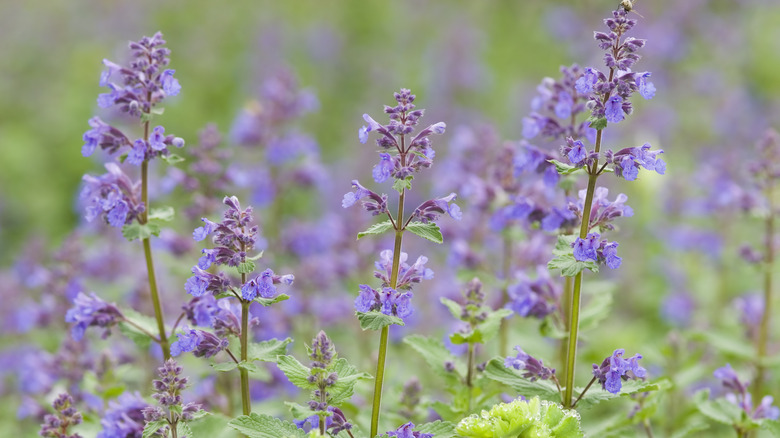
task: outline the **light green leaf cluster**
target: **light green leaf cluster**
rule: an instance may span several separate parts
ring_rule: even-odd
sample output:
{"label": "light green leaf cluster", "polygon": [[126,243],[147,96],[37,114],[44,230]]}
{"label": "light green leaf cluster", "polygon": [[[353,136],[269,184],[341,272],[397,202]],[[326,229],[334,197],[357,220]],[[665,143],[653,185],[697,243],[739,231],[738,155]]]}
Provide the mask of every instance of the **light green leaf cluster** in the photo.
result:
{"label": "light green leaf cluster", "polygon": [[593,261],[579,261],[574,258],[572,244],[576,240],[576,236],[570,235],[559,235],[556,245],[553,251],[554,258],[547,265],[548,269],[553,270],[561,270],[561,275],[569,277],[575,276],[585,269],[589,269],[593,272],[599,272],[598,265]]}
{"label": "light green leaf cluster", "polygon": [[573,410],[564,410],[561,405],[535,398],[528,401],[516,400],[510,403],[504,403],[493,406],[489,411],[485,411],[465,418],[458,424],[456,431],[460,436],[472,438],[576,438],[584,436],[580,423],[579,414]]}

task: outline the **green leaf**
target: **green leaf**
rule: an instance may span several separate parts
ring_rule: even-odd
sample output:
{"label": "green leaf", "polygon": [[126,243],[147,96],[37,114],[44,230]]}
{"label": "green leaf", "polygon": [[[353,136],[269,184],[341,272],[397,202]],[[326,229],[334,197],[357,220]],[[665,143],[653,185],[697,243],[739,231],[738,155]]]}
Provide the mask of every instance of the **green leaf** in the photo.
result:
{"label": "green leaf", "polygon": [[105,401],[110,400],[116,398],[126,391],[126,387],[123,383],[118,385],[114,386],[108,388],[102,392],[101,396]]}
{"label": "green leaf", "polygon": [[165,207],[152,208],[148,218],[150,221],[153,220],[159,221],[166,222],[173,220],[175,213],[174,208],[170,206],[163,206]]}
{"label": "green leaf", "polygon": [[194,438],[225,438],[229,437],[234,438],[236,433],[227,427],[230,420],[231,419],[221,414],[213,413],[215,414],[206,415],[188,422],[188,425],[192,431]]}
{"label": "green leaf", "polygon": [[237,368],[238,364],[232,361],[228,362],[216,363],[210,363],[211,367],[217,371],[222,372],[228,372],[233,370]]}
{"label": "green leaf", "polygon": [[302,420],[307,418],[313,414],[310,408],[301,405],[297,403],[291,402],[283,402],[290,410],[291,414],[294,418],[298,420]]}
{"label": "green leaf", "polygon": [[435,421],[435,422],[419,425],[413,430],[418,431],[423,433],[427,433],[432,434],[436,438],[452,438],[456,436],[455,429],[455,425],[452,423],[444,421]]}
{"label": "green leaf", "polygon": [[557,160],[551,159],[546,161],[551,163],[556,167],[556,171],[561,175],[569,175],[580,171],[580,172],[584,171],[584,167],[575,167],[571,165],[559,161]]}
{"label": "green leaf", "polygon": [[358,372],[356,368],[350,364],[343,358],[339,358],[328,367],[328,372],[334,372],[338,374],[338,378],[333,386],[327,390],[330,394],[329,403],[333,405],[339,405],[350,398],[354,393],[354,388],[359,380],[365,380],[374,379],[371,375],[362,372]]}
{"label": "green leaf", "polygon": [[[444,344],[440,340],[419,335],[409,335],[404,338],[403,342],[419,353],[431,369],[437,374],[453,382],[459,382],[461,375],[465,373],[464,367],[459,365],[454,355],[451,354]],[[448,361],[456,365],[455,370],[450,372],[445,369],[445,365]]]}
{"label": "green leaf", "polygon": [[170,165],[174,165],[181,162],[186,161],[184,160],[186,159],[179,155],[173,153],[169,153],[168,155],[160,157]]}
{"label": "green leaf", "polygon": [[253,342],[248,344],[248,360],[253,361],[276,362],[278,356],[286,355],[287,345],[292,342],[292,338],[288,338],[283,340],[272,339],[260,342]]}
{"label": "green leaf", "polygon": [[684,438],[692,436],[702,436],[701,432],[710,428],[709,424],[705,423],[693,423],[680,428],[675,431],[671,438]]}
{"label": "green leaf", "polygon": [[149,438],[153,436],[157,431],[163,427],[170,425],[166,420],[162,419],[155,421],[149,422],[144,426],[142,437],[145,438]]}
{"label": "green leaf", "polygon": [[264,251],[260,251],[258,254],[252,257],[247,257],[247,260],[254,261],[256,261],[263,257]]}
{"label": "green leaf", "polygon": [[397,192],[401,193],[405,190],[410,190],[412,186],[411,181],[413,180],[413,176],[409,175],[404,179],[396,179],[392,186]]}
{"label": "green leaf", "polygon": [[589,121],[589,127],[590,127],[597,130],[603,130],[607,125],[607,121],[606,117],[602,117],[598,118],[593,116],[590,116],[587,120],[588,123]]}
{"label": "green leaf", "polygon": [[462,313],[463,311],[461,305],[454,301],[445,297],[440,298],[440,302],[447,307],[453,317],[457,319],[461,319]]}
{"label": "green leaf", "polygon": [[270,306],[279,302],[287,300],[291,297],[285,294],[280,294],[273,298],[263,298],[259,296],[252,300],[261,304],[266,307]]}
{"label": "green leaf", "polygon": [[435,243],[443,244],[443,237],[440,229],[437,224],[431,222],[427,223],[417,222],[413,222],[407,225],[405,229],[417,235]]}
{"label": "green leaf", "polygon": [[277,366],[287,377],[289,381],[299,388],[310,390],[316,388],[315,384],[308,381],[308,379],[311,374],[311,370],[302,364],[291,355],[277,357]]}
{"label": "green leaf", "polygon": [[280,420],[264,414],[251,413],[249,416],[243,415],[229,422],[227,425],[250,438],[305,438],[306,434],[302,429],[298,429],[295,424]]}
{"label": "green leaf", "polygon": [[516,370],[505,367],[503,358],[493,358],[487,365],[484,372],[485,376],[493,380],[508,386],[527,398],[538,395],[541,399],[560,401],[560,398],[557,389],[554,384],[546,380],[539,380],[532,382],[522,377]]}
{"label": "green leaf", "polygon": [[482,343],[486,343],[493,339],[498,333],[501,324],[501,320],[511,315],[513,311],[509,309],[499,309],[488,313],[487,317],[478,326],[482,334]]}
{"label": "green leaf", "polygon": [[133,222],[122,227],[122,235],[129,241],[140,240],[146,239],[154,235],[158,237],[161,230],[159,224],[152,222],[148,222],[143,225],[137,222]]}
{"label": "green leaf", "polygon": [[256,269],[256,265],[253,261],[249,260],[246,261],[241,263],[236,267],[236,271],[237,271],[239,275],[242,274],[248,274],[252,272]]}
{"label": "green leaf", "polygon": [[709,390],[704,390],[694,394],[694,403],[701,413],[711,419],[720,423],[728,425],[735,425],[741,423],[743,410],[723,398],[713,400],[709,400]]}
{"label": "green leaf", "polygon": [[[120,310],[127,320],[131,321],[136,325],[142,328],[147,332],[153,334],[158,333],[158,327],[155,319],[149,316],[140,313],[130,308],[120,308]],[[147,349],[153,340],[149,335],[135,326],[121,321],[119,325],[120,332],[131,340],[141,349]]]}
{"label": "green leaf", "polygon": [[372,311],[368,312],[356,312],[360,325],[363,330],[378,330],[393,324],[403,326],[405,325],[402,319],[395,316],[384,314],[378,311]]}
{"label": "green leaf", "polygon": [[556,270],[560,269],[563,276],[573,277],[585,269],[589,269],[594,272],[598,272],[598,265],[594,262],[589,260],[584,262],[576,260],[573,255],[573,249],[570,245],[576,240],[576,236],[568,235],[559,235],[555,247],[552,251],[555,256],[547,265],[548,269],[552,270]]}
{"label": "green leaf", "polygon": [[[588,391],[577,404],[577,408],[581,410],[591,407],[603,401],[614,399],[620,397],[627,397],[633,394],[645,392],[665,390],[670,388],[672,385],[670,381],[665,378],[655,382],[650,382],[638,380],[631,380],[623,382],[620,393],[614,394],[594,385]],[[579,395],[584,388],[576,387],[574,392]]]}
{"label": "green leaf", "polygon": [[764,419],[761,423],[761,428],[769,431],[772,435],[776,437],[780,437],[780,420],[776,420]]}
{"label": "green leaf", "polygon": [[375,224],[370,227],[366,230],[357,234],[357,239],[360,239],[368,235],[376,235],[381,234],[393,228],[391,221],[389,220],[383,222]]}
{"label": "green leaf", "polygon": [[183,421],[179,421],[177,424],[177,436],[181,438],[193,438],[193,433],[188,424],[189,423],[187,423]]}

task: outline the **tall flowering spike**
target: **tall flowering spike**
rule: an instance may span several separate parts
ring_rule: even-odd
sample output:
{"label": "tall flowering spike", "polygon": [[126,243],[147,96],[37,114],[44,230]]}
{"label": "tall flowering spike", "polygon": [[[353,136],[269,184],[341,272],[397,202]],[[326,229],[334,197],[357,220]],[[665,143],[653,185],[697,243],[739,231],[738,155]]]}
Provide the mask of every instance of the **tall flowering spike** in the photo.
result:
{"label": "tall flowering spike", "polygon": [[44,419],[39,435],[43,437],[58,438],[83,438],[77,433],[69,434],[68,429],[83,422],[83,416],[73,406],[73,399],[69,394],[65,393],[59,395],[55,400],[52,405],[56,413],[54,414],[47,414]]}
{"label": "tall flowering spike", "polygon": [[640,379],[644,380],[647,374],[645,369],[638,364],[638,360],[643,357],[638,354],[628,359],[623,359],[624,349],[616,349],[612,355],[604,359],[601,365],[593,364],[593,375],[606,391],[614,394],[618,394],[622,387],[622,381],[630,379]]}
{"label": "tall flowering spike", "polygon": [[152,396],[160,406],[147,406],[142,412],[146,423],[165,420],[169,424],[157,431],[167,436],[168,429],[172,430],[177,428],[177,424],[181,421],[189,421],[193,419],[194,414],[201,410],[201,405],[194,403],[183,403],[181,393],[188,385],[188,377],[180,377],[183,370],[173,359],[168,359],[158,371],[159,380],[154,380],[153,385],[155,392]]}
{"label": "tall flowering spike", "polygon": [[335,346],[324,331],[320,331],[312,342],[310,357],[312,360],[311,368],[318,368],[325,369],[329,367],[329,366],[336,357],[336,353]]}
{"label": "tall flowering spike", "polygon": [[78,341],[82,339],[87,327],[94,326],[104,328],[103,338],[107,337],[110,333],[110,328],[122,321],[124,317],[116,305],[107,303],[91,292],[89,296],[80,291],[73,302],[74,306],[68,310],[65,317],[65,321],[74,324],[71,330],[72,337]]}
{"label": "tall flowering spike", "polygon": [[549,380],[555,376],[555,370],[544,366],[543,361],[542,361],[531,356],[524,352],[520,346],[516,346],[515,349],[518,352],[516,356],[512,357],[512,356],[506,358],[504,363],[506,368],[511,368],[524,371],[523,376],[524,377],[534,381],[538,379],[545,380]]}

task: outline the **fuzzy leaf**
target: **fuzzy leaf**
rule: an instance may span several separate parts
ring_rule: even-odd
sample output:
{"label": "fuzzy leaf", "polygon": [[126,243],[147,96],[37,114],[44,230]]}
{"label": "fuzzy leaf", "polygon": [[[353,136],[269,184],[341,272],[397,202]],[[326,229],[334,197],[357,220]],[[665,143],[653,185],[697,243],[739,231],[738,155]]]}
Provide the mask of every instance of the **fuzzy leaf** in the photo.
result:
{"label": "fuzzy leaf", "polygon": [[557,160],[551,159],[546,161],[551,163],[556,167],[556,171],[561,175],[569,175],[575,173],[579,171],[583,171],[583,167],[575,167],[571,165],[559,161]]}
{"label": "fuzzy leaf", "polygon": [[376,235],[381,234],[393,228],[391,221],[389,220],[382,222],[378,223],[371,226],[366,230],[357,234],[357,239],[360,239],[368,235]]}
{"label": "fuzzy leaf", "polygon": [[412,186],[411,181],[413,180],[413,176],[409,175],[404,179],[396,179],[392,186],[397,192],[401,193],[405,190],[410,190]]}
{"label": "fuzzy leaf", "polygon": [[164,427],[169,425],[166,419],[162,419],[155,421],[149,422],[144,426],[142,437],[145,438],[149,438],[156,434],[158,430]]}
{"label": "fuzzy leaf", "polygon": [[597,130],[603,130],[607,125],[607,121],[606,117],[602,117],[598,118],[593,116],[590,116],[587,120],[588,123],[589,121],[589,127],[590,127]]}
{"label": "fuzzy leaf", "polygon": [[416,426],[414,430],[419,431],[423,433],[427,433],[432,434],[436,438],[451,438],[456,436],[455,429],[455,424],[449,422],[443,421],[436,421],[434,422],[428,423]]}
{"label": "fuzzy leaf", "polygon": [[292,338],[288,338],[284,340],[271,339],[259,342],[253,342],[248,344],[248,360],[253,361],[276,362],[278,357],[285,354],[287,349],[287,345],[292,342]]}
{"label": "fuzzy leaf", "polygon": [[184,161],[186,159],[181,156],[176,154],[170,153],[170,154],[160,157],[170,165],[174,165]]}
{"label": "fuzzy leaf", "polygon": [[231,371],[237,368],[238,364],[232,361],[228,362],[216,363],[210,363],[211,367],[217,371],[222,372],[226,372]]}
{"label": "fuzzy leaf", "polygon": [[264,414],[251,413],[249,416],[243,415],[229,422],[227,425],[250,438],[305,438],[306,434],[302,429],[298,429],[293,423],[286,422]]}
{"label": "fuzzy leaf", "polygon": [[242,263],[241,263],[237,266],[236,267],[236,271],[237,271],[239,275],[242,274],[248,274],[252,272],[256,269],[256,265],[252,260],[248,260]]}
{"label": "fuzzy leaf", "polygon": [[761,423],[761,429],[768,430],[772,435],[776,437],[780,437],[780,420],[776,420],[764,419]]}
{"label": "fuzzy leaf", "polygon": [[233,438],[236,434],[227,426],[230,419],[221,414],[214,413],[212,414],[206,415],[188,422],[194,438],[225,438],[229,437]]}
{"label": "fuzzy leaf", "polygon": [[308,381],[308,379],[311,374],[311,370],[302,364],[292,356],[287,355],[277,357],[277,366],[287,377],[289,381],[299,388],[310,390],[315,388],[315,384]]}
{"label": "fuzzy leaf", "polygon": [[484,375],[489,378],[510,387],[525,397],[539,396],[543,399],[550,400],[559,400],[559,395],[557,389],[553,383],[545,380],[539,380],[532,382],[525,378],[516,370],[504,367],[504,358],[495,358],[490,360],[485,369]]}
{"label": "fuzzy leaf", "polygon": [[292,416],[297,420],[302,420],[307,418],[313,414],[310,408],[301,405],[297,403],[291,402],[283,402],[290,410]]}
{"label": "fuzzy leaf", "polygon": [[479,330],[482,334],[482,343],[486,343],[493,339],[498,333],[500,326],[501,320],[511,315],[513,311],[509,309],[502,309],[504,308],[489,312],[484,321],[479,324]]}
{"label": "fuzzy leaf", "polygon": [[450,362],[457,365],[456,359],[440,340],[419,335],[409,335],[404,338],[403,342],[419,353],[433,371],[446,379],[456,382],[460,381],[460,377],[465,371],[456,365],[455,371],[450,372],[445,369],[445,363]]}
{"label": "fuzzy leaf", "polygon": [[368,312],[356,312],[360,325],[363,330],[378,330],[393,324],[403,326],[405,325],[402,319],[391,315],[386,315],[378,311],[372,311]]}
{"label": "fuzzy leaf", "polygon": [[[149,316],[140,313],[130,308],[119,308],[125,318],[142,328],[149,333],[153,334],[158,333],[158,327],[155,319]],[[140,348],[144,350],[148,348],[152,341],[148,334],[140,330],[136,327],[125,322],[120,322],[119,325],[120,332],[131,340]]]}
{"label": "fuzzy leaf", "polygon": [[440,229],[437,224],[431,222],[427,223],[417,222],[411,222],[404,228],[417,235],[435,243],[443,244],[443,237]]}
{"label": "fuzzy leaf", "polygon": [[161,229],[158,223],[152,222],[148,222],[143,225],[137,222],[133,222],[122,227],[122,235],[129,241],[148,239],[153,235],[158,236]]}
{"label": "fuzzy leaf", "polygon": [[264,251],[260,251],[259,253],[252,257],[247,257],[247,260],[254,261],[256,261],[263,257]]}
{"label": "fuzzy leaf", "polygon": [[454,301],[445,297],[440,298],[440,302],[447,307],[453,317],[460,320],[462,313],[462,309],[461,305]]}
{"label": "fuzzy leaf", "polygon": [[728,425],[734,425],[740,423],[742,419],[742,415],[743,411],[737,406],[729,402],[723,398],[713,400],[709,400],[709,390],[705,390],[699,392],[694,395],[694,403],[701,413],[711,419],[720,423]]}
{"label": "fuzzy leaf", "polygon": [[170,206],[160,207],[151,209],[149,216],[149,221],[153,220],[165,222],[169,222],[173,220],[175,213],[174,208]]}
{"label": "fuzzy leaf", "polygon": [[[633,394],[652,391],[666,390],[672,386],[670,381],[665,378],[655,382],[650,382],[638,380],[631,380],[623,382],[620,393],[613,394],[595,385],[591,387],[582,399],[578,402],[577,407],[580,410],[589,408],[603,401],[614,399],[620,397],[627,397]],[[574,392],[579,395],[584,388],[576,387]]]}
{"label": "fuzzy leaf", "polygon": [[350,398],[354,393],[354,388],[359,380],[363,380],[374,379],[371,375],[362,372],[358,372],[356,368],[348,363],[345,358],[339,358],[328,368],[328,372],[334,372],[338,374],[338,378],[334,385],[327,390],[331,395],[328,402],[333,405],[339,405]]}
{"label": "fuzzy leaf", "polygon": [[287,300],[291,297],[285,294],[280,294],[273,298],[263,298],[259,296],[252,300],[261,304],[266,307],[270,306],[279,302]]}

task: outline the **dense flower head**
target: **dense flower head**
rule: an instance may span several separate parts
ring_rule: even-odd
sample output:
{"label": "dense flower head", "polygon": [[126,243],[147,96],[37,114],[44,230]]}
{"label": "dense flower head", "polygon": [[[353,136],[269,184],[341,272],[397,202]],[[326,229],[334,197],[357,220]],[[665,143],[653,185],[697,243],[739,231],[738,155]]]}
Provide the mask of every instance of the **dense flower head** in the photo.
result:
{"label": "dense flower head", "polygon": [[[420,255],[412,266],[407,263],[408,255],[406,252],[400,252],[398,274],[396,289],[401,290],[409,290],[414,284],[422,282],[422,280],[429,280],[434,277],[434,273],[431,269],[424,267],[429,258]],[[392,273],[393,255],[393,251],[388,249],[380,252],[380,260],[375,261],[375,267],[374,276],[382,281],[384,287],[389,287]]]}
{"label": "dense flower head", "polygon": [[626,359],[622,358],[626,350],[617,348],[612,355],[605,358],[601,365],[593,364],[593,374],[599,384],[601,384],[603,389],[614,394],[618,394],[622,387],[622,381],[632,379],[644,379],[647,374],[646,370],[638,364],[638,360],[642,359],[641,355],[637,354],[630,358]]}
{"label": "dense flower head", "polygon": [[729,363],[725,366],[716,370],[713,374],[729,392],[725,397],[728,401],[742,409],[751,419],[766,419],[777,420],[780,416],[780,408],[772,405],[774,400],[772,396],[768,395],[763,397],[760,404],[754,408],[752,401],[752,397],[748,389],[751,383],[741,381]]}
{"label": "dense flower head", "polygon": [[106,151],[110,154],[117,152],[121,147],[132,147],[132,143],[122,131],[106,123],[96,116],[87,121],[91,129],[83,134],[84,145],[82,147],[82,155],[85,157],[91,156],[98,147]]}
{"label": "dense flower head", "polygon": [[379,311],[387,315],[396,316],[402,319],[409,317],[414,312],[411,303],[411,299],[413,295],[410,291],[401,291],[393,289],[389,287],[385,287],[380,290],[376,290],[366,285],[359,285],[360,292],[355,301],[355,308],[359,312]]}
{"label": "dense flower head", "polygon": [[516,356],[512,356],[506,357],[504,363],[506,368],[511,368],[524,371],[522,376],[531,380],[534,381],[538,379],[545,380],[552,379],[555,375],[555,369],[548,368],[543,365],[543,361],[535,358],[524,352],[520,346],[516,346],[515,349],[518,352]]}
{"label": "dense flower head", "polygon": [[148,406],[138,392],[131,393],[126,391],[116,399],[108,402],[108,407],[100,422],[103,429],[98,433],[97,438],[121,438],[132,437],[137,438],[142,436],[145,425],[143,410]]}
{"label": "dense flower head", "polygon": [[[613,202],[608,199],[609,191],[606,187],[597,187],[594,192],[591,207],[590,217],[588,219],[588,230],[596,229],[605,230],[613,230],[614,226],[610,222],[617,217],[631,217],[634,213],[632,208],[625,204],[627,200],[627,195],[619,193]],[[576,205],[570,206],[578,218],[582,218],[587,190],[579,190],[579,199]]]}
{"label": "dense flower head", "polygon": [[185,352],[193,352],[194,356],[208,358],[215,355],[228,347],[229,343],[228,338],[220,338],[209,332],[197,329],[190,329],[185,325],[177,335],[179,339],[171,344],[171,355],[175,357]]}
{"label": "dense flower head", "polygon": [[617,255],[618,242],[609,242],[605,239],[600,240],[600,233],[589,233],[584,239],[579,237],[571,244],[574,249],[573,255],[575,259],[579,261],[592,261],[601,264],[605,264],[612,269],[617,269],[621,264],[622,258]]}
{"label": "dense flower head", "polygon": [[397,428],[396,430],[387,432],[388,437],[403,438],[434,438],[434,434],[430,433],[425,433],[417,431],[413,431],[415,425],[411,422],[409,422]]}
{"label": "dense flower head", "polygon": [[648,80],[651,72],[633,72],[632,67],[642,57],[637,53],[645,44],[645,40],[624,36],[636,24],[636,20],[627,17],[627,11],[622,8],[613,11],[613,17],[603,20],[609,29],[609,32],[595,32],[594,36],[600,48],[605,51],[604,62],[610,73],[606,74],[594,68],[586,68],[580,77],[576,79],[575,88],[578,93],[587,94],[589,101],[587,105],[592,111],[592,116],[598,119],[604,117],[611,123],[618,123],[634,111],[629,99],[633,93],[638,91],[643,98],[650,99],[654,97],[656,89],[653,83]]}
{"label": "dense flower head", "polygon": [[416,219],[423,223],[435,222],[439,217],[441,215],[446,214],[456,220],[462,220],[462,213],[459,206],[453,202],[457,197],[456,193],[452,193],[445,197],[429,200],[424,202],[413,211],[412,218]]}
{"label": "dense flower head", "polygon": [[312,359],[311,367],[324,369],[328,367],[335,358],[336,354],[335,346],[333,343],[324,331],[320,331],[313,340],[310,354],[310,358]]}
{"label": "dense flower head", "polygon": [[357,180],[352,180],[352,186],[355,190],[355,192],[349,192],[344,195],[342,202],[342,207],[347,208],[352,206],[360,200],[362,200],[362,205],[365,210],[371,212],[373,216],[387,213],[387,195],[383,194],[381,196],[362,186]]}
{"label": "dense flower head", "polygon": [[[334,436],[345,430],[352,430],[352,424],[348,422],[343,412],[338,407],[330,406],[325,410],[331,414],[325,417],[325,430]],[[320,415],[313,415],[302,420],[295,420],[294,423],[297,427],[306,431],[310,431],[319,428]]]}
{"label": "dense flower head", "polygon": [[154,380],[153,385],[155,392],[152,396],[158,402],[159,406],[149,406],[143,410],[144,419],[148,422],[166,420],[173,428],[180,420],[187,421],[192,420],[195,413],[199,411],[201,407],[198,403],[183,403],[181,393],[188,385],[188,377],[180,377],[183,370],[174,359],[168,359],[158,371],[159,380]]}
{"label": "dense flower head", "polygon": [[52,405],[56,413],[54,414],[47,414],[44,419],[39,435],[43,437],[58,438],[82,438],[78,433],[68,434],[69,427],[80,424],[83,420],[82,415],[73,406],[73,399],[68,393],[63,393],[56,398]]}
{"label": "dense flower head", "polygon": [[561,289],[559,284],[552,280],[549,274],[549,270],[542,266],[538,266],[536,278],[531,278],[523,273],[517,275],[517,283],[510,284],[507,290],[509,301],[506,306],[519,316],[524,317],[531,317],[542,319],[555,311],[558,307],[558,303],[561,293]]}
{"label": "dense flower head", "polygon": [[271,269],[267,269],[255,278],[248,281],[242,287],[242,298],[246,300],[253,300],[259,296],[263,298],[272,298],[276,296],[276,289],[275,284],[283,283],[286,285],[292,285],[294,278],[293,274],[281,275],[276,275]]}
{"label": "dense flower head", "polygon": [[103,175],[96,177],[89,175],[83,176],[84,186],[80,194],[80,199],[85,203],[85,219],[89,222],[100,216],[105,222],[114,227],[120,228],[130,223],[145,210],[145,206],[140,200],[140,181],[134,183],[121,169],[116,163],[107,163],[105,166],[108,172]]}
{"label": "dense flower head", "polygon": [[[594,81],[593,69],[583,69],[575,64],[569,67],[564,66],[560,67],[561,77],[558,81],[548,77],[543,79],[541,83],[537,88],[537,94],[531,102],[532,113],[522,119],[523,128],[522,133],[523,137],[528,140],[540,136],[546,140],[557,140],[565,137],[586,138],[595,138],[595,130],[589,127],[587,121],[576,123],[577,116],[587,110],[586,106]],[[590,88],[583,86],[591,83]],[[583,80],[582,78],[592,78]]]}
{"label": "dense flower head", "polygon": [[74,324],[71,330],[72,338],[78,341],[82,339],[87,327],[94,326],[104,328],[103,338],[107,337],[110,332],[110,328],[122,321],[124,317],[116,305],[107,303],[91,292],[89,296],[80,291],[73,302],[73,307],[68,310],[65,317],[65,321]]}
{"label": "dense flower head", "polygon": [[643,168],[655,171],[661,175],[665,174],[666,168],[666,164],[658,155],[664,152],[663,150],[650,150],[651,145],[647,143],[639,147],[624,148],[617,152],[606,151],[606,162],[612,164],[616,175],[630,181],[636,180],[639,169]]}
{"label": "dense flower head", "polygon": [[217,245],[212,253],[208,253],[213,257],[214,263],[221,265],[237,266],[245,260],[248,251],[253,249],[258,238],[259,227],[253,224],[254,220],[252,206],[242,209],[236,196],[226,197],[222,201],[228,207],[223,216],[223,220],[219,223],[214,223],[203,217],[204,226],[198,228],[193,232],[193,236],[196,241],[203,240],[210,234],[214,234],[212,241]]}

